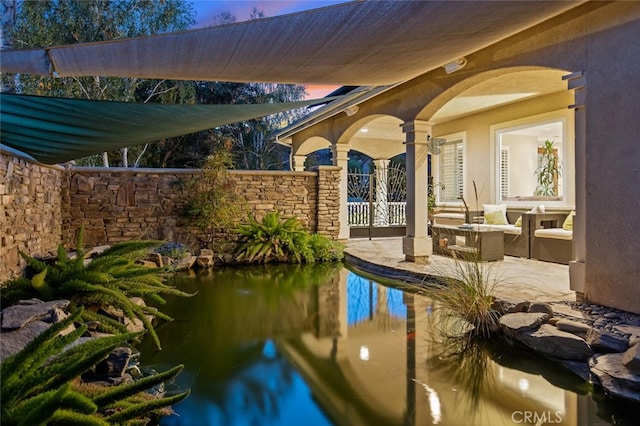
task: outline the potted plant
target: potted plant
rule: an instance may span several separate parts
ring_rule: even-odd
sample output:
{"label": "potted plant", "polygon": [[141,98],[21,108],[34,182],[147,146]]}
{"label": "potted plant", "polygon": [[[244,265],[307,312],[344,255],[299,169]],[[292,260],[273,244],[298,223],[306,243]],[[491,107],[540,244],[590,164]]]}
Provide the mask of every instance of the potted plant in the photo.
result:
{"label": "potted plant", "polygon": [[558,159],[558,155],[557,150],[554,146],[554,141],[550,140],[546,140],[543,146],[538,148],[538,167],[535,172],[535,174],[537,181],[537,186],[535,192],[535,196],[550,196],[554,197],[558,195],[558,179],[561,174],[561,165]]}

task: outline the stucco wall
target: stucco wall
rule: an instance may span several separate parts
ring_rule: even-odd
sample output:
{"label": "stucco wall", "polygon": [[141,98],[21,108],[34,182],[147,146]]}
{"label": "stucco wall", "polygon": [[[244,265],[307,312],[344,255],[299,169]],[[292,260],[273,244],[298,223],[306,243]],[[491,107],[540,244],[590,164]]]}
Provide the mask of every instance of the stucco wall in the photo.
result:
{"label": "stucco wall", "polygon": [[585,274],[584,293],[588,299],[598,303],[640,313],[640,204],[640,43],[627,42],[631,40],[640,40],[640,19],[634,22],[594,34],[589,40],[587,47],[589,53],[586,74],[586,126],[584,150],[586,163],[585,184],[585,216],[579,220],[585,220],[586,232]]}
{"label": "stucco wall", "polygon": [[18,276],[23,267],[24,262],[19,255],[19,250],[34,255],[40,256],[55,252],[61,239],[61,229],[63,221],[62,208],[65,183],[65,170],[61,167],[49,167],[36,164],[24,159],[2,152],[0,156],[0,194],[1,198],[0,211],[1,230],[0,243],[0,282]]}
{"label": "stucco wall", "polygon": [[[75,247],[76,231],[84,225],[84,242],[87,247],[134,239],[158,239],[196,244],[181,214],[188,195],[180,182],[194,176],[195,170],[165,169],[64,168],[44,166],[4,153],[0,156],[0,193],[2,197],[2,233],[0,251],[0,283],[20,275],[26,263],[18,255],[19,250],[38,256],[54,253],[61,242],[68,248]],[[322,166],[310,172],[231,171],[235,190],[245,198],[248,212],[260,217],[272,210],[280,210],[284,217],[296,216],[308,230],[324,234],[337,239],[339,230],[339,193],[340,167]]]}

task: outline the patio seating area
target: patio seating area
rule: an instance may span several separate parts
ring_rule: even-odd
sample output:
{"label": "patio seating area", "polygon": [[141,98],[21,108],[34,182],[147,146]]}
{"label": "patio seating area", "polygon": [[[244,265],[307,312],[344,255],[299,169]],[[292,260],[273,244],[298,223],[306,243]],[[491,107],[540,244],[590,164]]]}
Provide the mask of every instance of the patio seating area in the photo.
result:
{"label": "patio seating area", "polygon": [[[573,258],[573,236],[572,225],[574,213],[561,212],[533,213],[533,209],[513,209],[504,207],[505,216],[500,223],[488,223],[483,210],[471,210],[461,215],[441,216],[436,215],[433,227],[442,227],[442,232],[450,234],[457,234],[459,238],[449,238],[450,245],[468,245],[461,240],[464,234],[448,228],[455,228],[467,224],[474,224],[477,231],[493,230],[502,231],[503,247],[495,248],[494,252],[510,256],[556,263],[567,265]],[[358,230],[357,225],[363,225],[368,223],[370,203],[355,203],[349,202],[349,223],[352,228],[351,237],[356,238],[368,237],[370,230],[363,226],[358,233],[353,231]],[[386,224],[373,223],[377,232],[372,233],[372,237],[390,237],[404,234],[404,227],[392,227],[388,225],[406,225],[404,208],[406,203],[394,203],[395,211],[399,212],[394,216],[394,222]],[[484,256],[481,260],[501,260],[502,255],[497,254]],[[441,251],[439,241],[432,243],[434,253],[446,253],[446,250]],[[360,222],[356,221],[360,217],[368,218]],[[403,231],[399,235],[397,230]],[[567,219],[571,214],[571,220]]]}
{"label": "patio seating area", "polygon": [[[503,261],[491,262],[485,264],[497,281],[496,296],[511,299],[515,298],[538,302],[575,301],[575,294],[569,287],[569,277],[567,265],[521,258],[505,256]],[[359,269],[387,278],[406,282],[419,283],[428,275],[442,275],[454,270],[456,261],[450,257],[434,254],[429,257],[430,263],[425,265],[406,261],[402,249],[402,238],[375,238],[370,240],[364,239],[350,239],[347,243],[345,251],[348,263]]]}

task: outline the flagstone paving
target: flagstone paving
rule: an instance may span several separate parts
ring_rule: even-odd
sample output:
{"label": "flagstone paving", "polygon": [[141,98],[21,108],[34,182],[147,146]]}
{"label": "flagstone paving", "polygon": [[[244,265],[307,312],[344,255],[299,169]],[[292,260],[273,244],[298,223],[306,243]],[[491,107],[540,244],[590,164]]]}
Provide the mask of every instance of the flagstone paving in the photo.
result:
{"label": "flagstone paving", "polygon": [[[496,294],[497,298],[514,299],[523,299],[534,302],[575,301],[575,294],[569,287],[569,267],[565,265],[528,259],[505,256],[503,261],[491,262],[483,262],[483,267],[489,268],[490,277],[497,279]],[[420,264],[406,261],[402,252],[402,238],[379,238],[370,240],[364,239],[352,239],[347,242],[345,251],[350,262],[363,269],[386,277],[416,282],[420,280],[422,275],[444,276],[451,273],[456,267],[456,261],[449,257],[433,254],[429,258],[430,264]]]}

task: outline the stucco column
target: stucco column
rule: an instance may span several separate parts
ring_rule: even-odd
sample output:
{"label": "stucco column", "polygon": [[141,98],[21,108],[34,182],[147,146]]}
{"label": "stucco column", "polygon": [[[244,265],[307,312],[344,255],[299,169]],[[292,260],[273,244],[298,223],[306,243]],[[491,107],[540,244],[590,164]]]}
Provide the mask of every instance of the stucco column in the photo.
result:
{"label": "stucco column", "polygon": [[339,194],[340,204],[339,211],[340,229],[338,238],[341,240],[347,240],[350,235],[348,220],[348,208],[347,204],[348,198],[348,153],[350,150],[350,146],[343,144],[332,144],[331,148],[333,160],[333,165],[341,167],[340,176]]}
{"label": "stucco column", "polygon": [[375,181],[376,185],[375,192],[376,196],[375,209],[374,224],[378,226],[389,226],[388,191],[388,167],[390,160],[386,159],[378,159],[373,161],[376,180]]}
{"label": "stucco column", "polygon": [[422,263],[428,263],[432,251],[431,240],[427,238],[427,221],[428,215],[427,202],[428,164],[427,166],[428,152],[427,137],[431,130],[431,125],[423,121],[413,121],[402,124],[402,129],[405,134],[407,179],[406,235],[403,239],[403,252],[407,261]]}
{"label": "stucco column", "polygon": [[577,72],[563,77],[568,83],[568,89],[575,90],[574,95],[575,104],[570,106],[575,112],[575,202],[576,214],[574,218],[573,235],[573,259],[569,265],[570,289],[584,295],[585,290],[586,246],[586,148],[586,113],[585,108],[586,86],[586,79],[583,72]]}
{"label": "stucco column", "polygon": [[304,171],[305,169],[305,165],[306,155],[293,155],[292,158],[292,167],[294,171]]}

